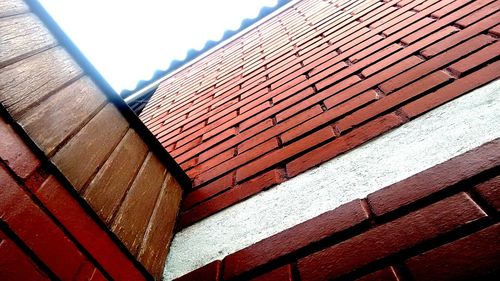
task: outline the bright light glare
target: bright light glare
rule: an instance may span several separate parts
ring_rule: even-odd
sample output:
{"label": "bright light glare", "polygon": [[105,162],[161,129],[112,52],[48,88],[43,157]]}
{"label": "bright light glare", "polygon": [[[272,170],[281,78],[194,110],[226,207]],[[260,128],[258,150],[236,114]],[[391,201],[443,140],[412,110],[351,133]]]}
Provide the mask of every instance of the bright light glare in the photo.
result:
{"label": "bright light glare", "polygon": [[201,0],[179,1],[142,0],[138,1],[99,0],[75,0],[71,1],[39,0],[56,21],[117,92],[126,89],[133,89],[139,80],[149,80],[155,71],[159,69],[166,69],[173,59],[183,60],[190,48],[201,49],[208,40],[217,41],[221,39],[224,31],[237,29],[244,18],[255,18],[262,6],[272,6],[276,5],[277,0],[219,0],[205,1]]}

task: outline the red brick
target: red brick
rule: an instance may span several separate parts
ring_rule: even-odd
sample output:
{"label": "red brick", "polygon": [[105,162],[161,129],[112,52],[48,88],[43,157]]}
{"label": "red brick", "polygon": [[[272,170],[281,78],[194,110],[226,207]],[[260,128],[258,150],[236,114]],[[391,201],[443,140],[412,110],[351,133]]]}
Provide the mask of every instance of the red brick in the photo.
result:
{"label": "red brick", "polygon": [[188,226],[219,211],[245,199],[259,192],[277,184],[285,180],[280,170],[271,170],[237,186],[217,196],[194,207],[181,215],[179,222],[180,227],[183,228]]}
{"label": "red brick", "polygon": [[219,281],[220,277],[221,261],[214,261],[202,267],[183,276],[176,279],[174,280],[177,281],[198,281],[202,280],[207,281]]}
{"label": "red brick", "polygon": [[498,73],[500,73],[500,61],[497,61],[479,70],[437,90],[433,93],[427,95],[402,107],[402,111],[411,118],[413,118],[434,108],[468,92],[474,89],[498,78]]}
{"label": "red brick", "polygon": [[[202,152],[207,150],[212,147],[234,136],[237,132],[236,128],[230,128],[225,131],[212,138],[193,148],[180,155],[177,155],[174,150],[171,154],[174,157],[176,161],[181,163]],[[207,159],[205,155],[201,160]]]}
{"label": "red brick", "polygon": [[0,137],[0,158],[20,177],[24,179],[28,177],[32,172],[40,166],[40,162],[36,156],[9,124],[8,124],[0,117]]}
{"label": "red brick", "polygon": [[500,150],[500,140],[495,140],[435,166],[406,179],[368,195],[368,201],[376,215],[382,215],[395,210],[444,189],[470,178],[486,170],[496,167],[500,164],[500,157],[497,152]]}
{"label": "red brick", "polygon": [[431,89],[444,83],[448,82],[451,78],[449,75],[441,71],[437,71],[410,84],[393,93],[388,96],[383,98],[376,102],[364,107],[341,120],[337,123],[337,127],[341,133],[351,128],[369,120],[382,113],[394,108],[400,104],[426,92]]}
{"label": "red brick", "polygon": [[[217,146],[206,151],[199,156],[203,158],[207,159],[221,152],[230,147],[238,144],[250,137],[257,134],[259,132],[264,131],[269,128],[273,125],[272,119],[266,119],[258,124],[237,135],[229,140],[224,142]],[[240,153],[244,151],[239,148],[237,149]]]}
{"label": "red brick", "polygon": [[31,258],[24,253],[13,241],[6,237],[4,233],[0,231],[0,279],[4,281],[31,280],[35,281],[42,280],[50,280],[48,276],[38,268],[38,267]]}
{"label": "red brick", "polygon": [[222,163],[202,173],[194,179],[194,185],[197,186],[212,179],[240,166],[269,152],[275,149],[279,146],[278,142],[276,138],[273,138],[257,146]]}
{"label": "red brick", "polygon": [[236,177],[237,183],[244,180],[255,174],[273,166],[292,157],[329,139],[335,137],[332,127],[326,127],[307,136],[282,148],[269,153],[238,169],[236,173]]}
{"label": "red brick", "polygon": [[486,202],[498,212],[499,210],[500,212],[500,176],[496,176],[496,177],[480,184],[475,186],[475,189]]}
{"label": "red brick", "polygon": [[[469,27],[449,37],[445,40],[443,40],[427,48],[421,52],[424,56],[429,57],[434,56],[452,47],[456,51],[463,49],[467,50],[468,48],[473,47],[478,48],[478,45],[472,44],[473,45],[465,44],[463,46],[457,45],[460,43],[480,33],[485,31],[494,26],[500,21],[500,12],[495,13],[497,14],[492,15]],[[481,40],[484,45],[493,41],[493,38],[487,38],[484,36],[478,36],[475,38],[482,38],[476,40]]]}
{"label": "red brick", "polygon": [[419,281],[430,280],[440,280],[445,281],[450,280],[496,280],[500,273],[499,261],[500,261],[500,229],[500,224],[496,224],[487,228],[460,239],[444,245],[409,259],[406,264],[415,280]]}
{"label": "red brick", "polygon": [[493,59],[500,55],[500,42],[495,42],[497,43],[492,44],[465,58],[449,66],[450,71],[457,76],[461,76],[465,74],[476,67]]}
{"label": "red brick", "polygon": [[274,235],[226,257],[225,259],[224,278],[234,278],[240,275],[253,270],[258,267],[269,263],[279,258],[293,253],[299,250],[339,233],[347,230],[368,220],[368,214],[364,208],[361,200],[354,200],[335,209],[324,213],[307,221]]}
{"label": "red brick", "polygon": [[[55,224],[31,199],[0,166],[0,181],[3,185],[0,189],[0,217],[17,236],[24,241],[25,244],[33,250],[38,257],[44,261],[58,277],[64,280],[72,280],[76,275],[80,266],[87,260],[62,231]],[[57,253],[56,257],[53,253]]]}
{"label": "red brick", "polygon": [[355,280],[357,281],[398,281],[402,280],[397,276],[395,269],[392,267],[388,267],[383,269],[382,269],[366,275],[358,279]]}
{"label": "red brick", "polygon": [[190,150],[200,145],[202,141],[201,137],[198,137],[198,138],[187,141],[187,139],[181,140],[176,143],[175,149],[172,153],[172,155],[178,155]]}
{"label": "red brick", "polygon": [[395,114],[389,114],[378,118],[368,123],[349,133],[311,151],[289,162],[286,166],[288,176],[292,177],[300,173],[316,166],[362,144],[371,139],[380,135],[397,126],[401,125],[405,121]]}
{"label": "red brick", "polygon": [[71,195],[52,175],[44,183],[36,193],[37,197],[41,200],[44,205],[85,248],[108,272],[114,279],[143,280],[144,277],[127,257],[123,253],[113,240],[94,221]]}
{"label": "red brick", "polygon": [[264,274],[257,277],[251,279],[251,281],[293,281],[291,265],[286,265],[281,267],[280,267]]}
{"label": "red brick", "polygon": [[226,175],[204,186],[189,193],[185,197],[182,202],[182,210],[186,210],[190,208],[194,205],[228,189],[233,186],[234,172]]}
{"label": "red brick", "polygon": [[457,25],[463,28],[467,27],[482,19],[484,17],[497,11],[500,7],[498,2],[494,2],[494,3],[480,9],[461,19],[456,22]]}
{"label": "red brick", "polygon": [[464,193],[460,193],[419,210],[410,213],[405,216],[376,227],[363,233],[299,260],[298,267],[302,280],[323,280],[342,276],[376,261],[390,256],[436,237],[483,218],[487,215]]}
{"label": "red brick", "polygon": [[480,35],[466,42],[447,51],[441,55],[435,57],[395,77],[380,85],[380,89],[386,93],[388,93],[403,86],[408,83],[442,67],[447,64],[484,46],[492,42],[494,40],[490,37],[485,35]]}
{"label": "red brick", "polygon": [[[243,131],[253,126],[262,119],[257,118],[257,120],[253,119],[254,118],[250,118],[240,123],[239,126],[240,131]],[[265,110],[271,107],[271,103],[268,101],[265,102],[249,110],[247,113],[251,112],[255,114]]]}

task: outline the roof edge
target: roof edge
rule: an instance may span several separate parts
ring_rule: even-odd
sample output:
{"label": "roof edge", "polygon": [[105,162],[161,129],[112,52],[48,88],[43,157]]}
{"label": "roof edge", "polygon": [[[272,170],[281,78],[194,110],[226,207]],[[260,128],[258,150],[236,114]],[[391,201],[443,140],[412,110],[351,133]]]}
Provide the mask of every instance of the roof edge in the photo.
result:
{"label": "roof edge", "polygon": [[148,146],[158,157],[161,161],[178,181],[184,191],[190,190],[192,187],[191,181],[184,171],[175,161],[172,157],[121,97],[110,85],[93,65],[83,54],[79,49],[39,2],[38,0],[25,0],[33,13],[40,18],[40,19],[60,44],[71,56],[83,70],[92,80],[108,99],[112,103],[115,105],[129,123],[131,128],[135,129],[142,139]]}
{"label": "roof edge", "polygon": [[[203,52],[196,57],[177,68],[176,68],[157,79],[152,79],[150,83],[147,84],[138,90],[131,93],[124,99],[127,104],[131,103],[145,95],[159,86],[159,84],[173,75],[181,71],[199,61],[235,40],[240,37],[251,31],[256,26],[261,24],[286,10],[293,6],[295,4],[302,0],[291,0],[284,4],[272,12],[266,15],[249,26],[240,30],[237,33],[222,41],[221,41],[214,46]],[[278,0],[278,7],[281,0]]]}

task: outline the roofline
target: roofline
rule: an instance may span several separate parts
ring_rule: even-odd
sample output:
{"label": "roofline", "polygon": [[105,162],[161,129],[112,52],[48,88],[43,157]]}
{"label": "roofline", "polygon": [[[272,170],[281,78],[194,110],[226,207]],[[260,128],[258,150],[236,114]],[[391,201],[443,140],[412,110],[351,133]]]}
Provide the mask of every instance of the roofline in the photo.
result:
{"label": "roofline", "polygon": [[184,171],[146,126],[132,110],[119,94],[115,91],[99,72],[87,58],[83,54],[80,50],[45,9],[38,0],[25,0],[31,10],[43,23],[60,44],[70,55],[83,70],[86,75],[90,77],[97,86],[107,98],[109,102],[113,103],[128,122],[132,128],[136,131],[149,148],[160,160],[167,168],[176,179],[184,190],[187,191],[193,187],[190,179]]}
{"label": "roofline", "polygon": [[212,48],[201,54],[197,57],[191,60],[185,64],[169,73],[155,80],[142,88],[131,94],[123,100],[128,104],[129,104],[140,98],[156,88],[160,83],[188,67],[201,60],[230,43],[236,39],[244,35],[252,30],[257,26],[272,18],[278,14],[289,8],[302,0],[292,0],[279,8],[267,15],[262,18],[248,27],[242,30],[230,37],[221,42]]}

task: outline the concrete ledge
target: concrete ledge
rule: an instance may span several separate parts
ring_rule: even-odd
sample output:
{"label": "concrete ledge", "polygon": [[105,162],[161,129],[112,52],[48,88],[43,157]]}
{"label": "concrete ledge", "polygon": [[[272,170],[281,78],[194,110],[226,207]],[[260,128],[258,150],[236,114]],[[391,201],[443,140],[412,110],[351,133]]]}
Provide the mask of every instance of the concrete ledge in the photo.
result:
{"label": "concrete ledge", "polygon": [[496,81],[436,109],[400,127],[322,165],[220,212],[189,227],[176,234],[171,247],[164,274],[165,280],[170,280],[241,249],[355,199],[365,197],[370,193],[404,179],[499,137],[500,132],[497,128],[500,118],[500,81]]}

